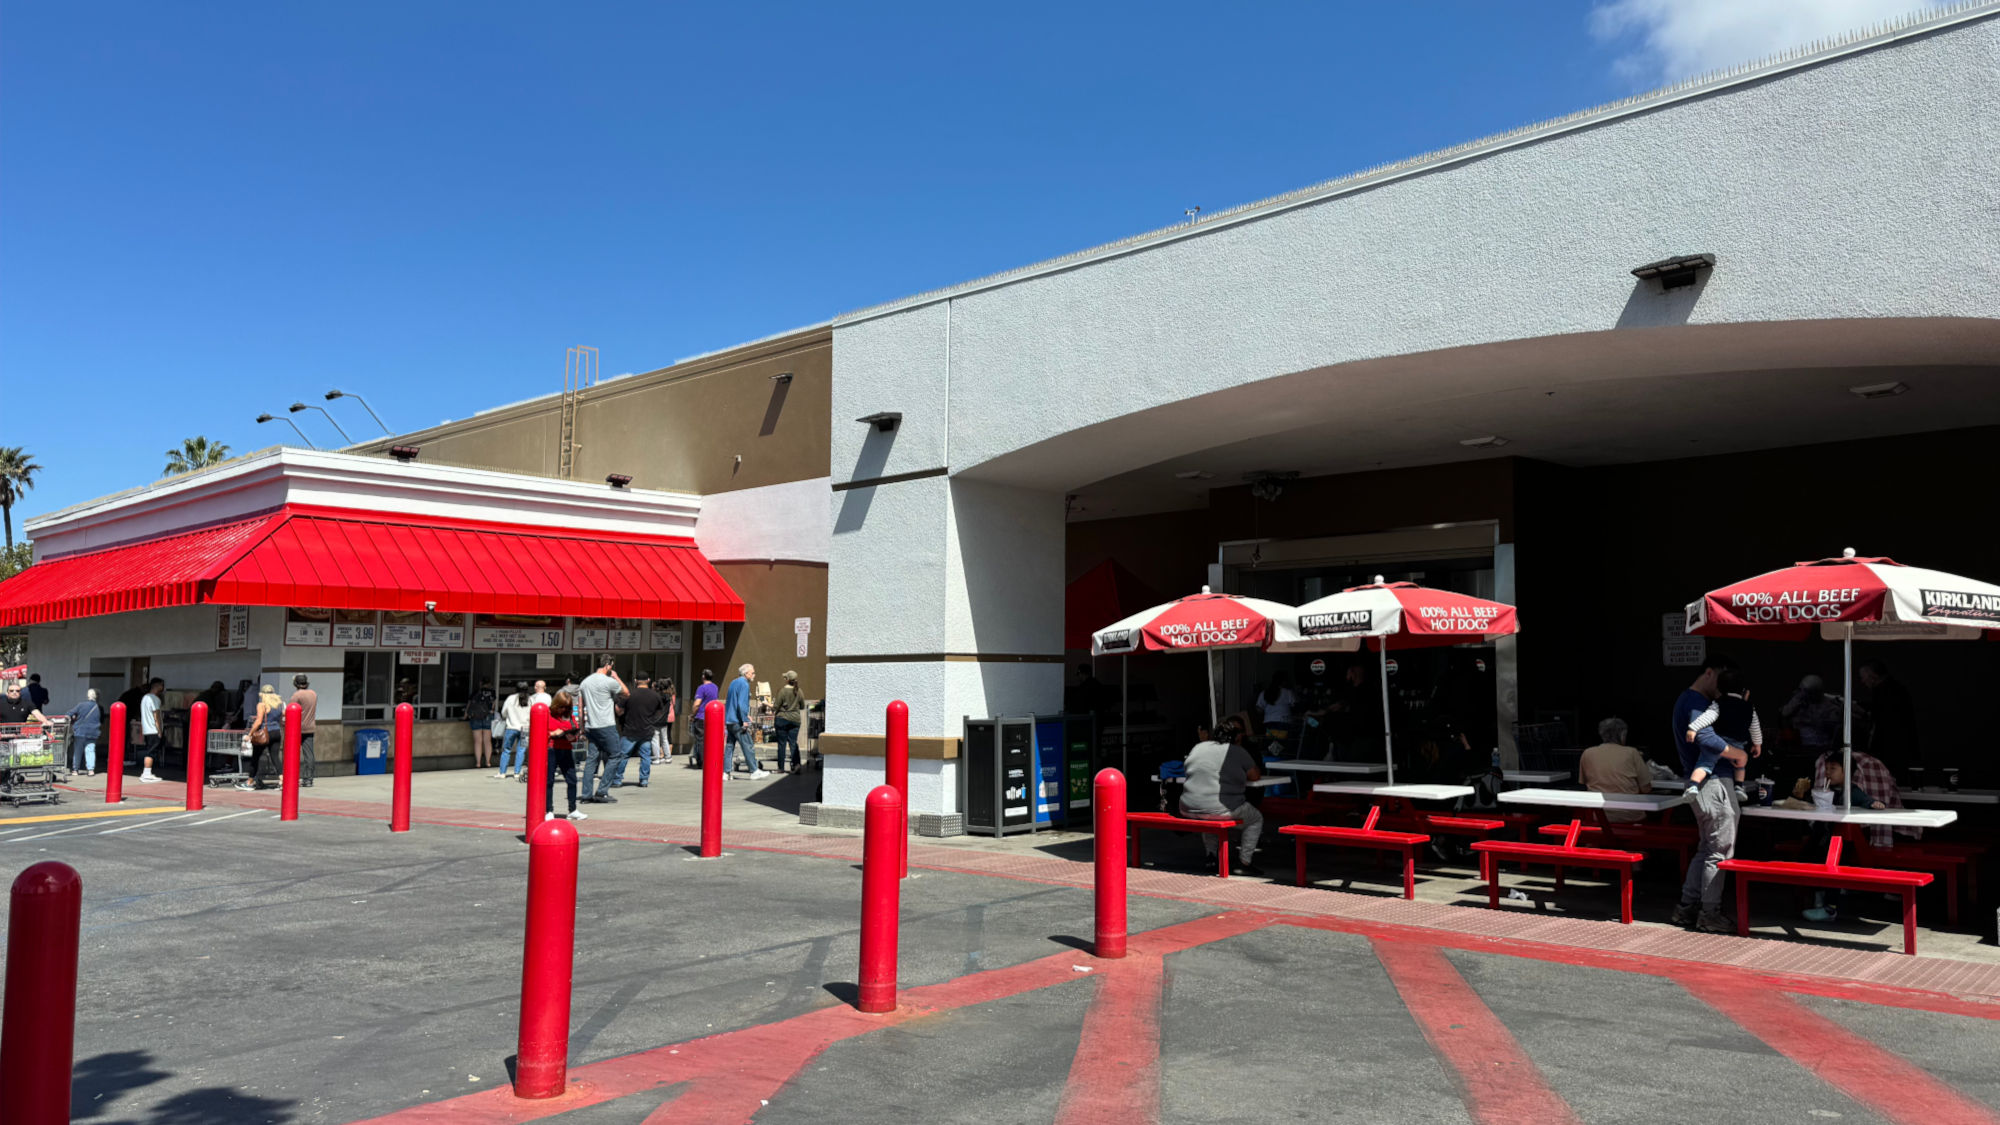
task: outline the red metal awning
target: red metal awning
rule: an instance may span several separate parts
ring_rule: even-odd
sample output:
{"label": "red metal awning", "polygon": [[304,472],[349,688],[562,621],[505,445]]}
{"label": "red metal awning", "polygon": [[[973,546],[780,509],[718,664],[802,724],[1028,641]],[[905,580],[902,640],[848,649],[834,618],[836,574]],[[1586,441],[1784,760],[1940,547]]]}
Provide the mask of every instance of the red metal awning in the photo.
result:
{"label": "red metal awning", "polygon": [[686,538],[625,535],[290,506],[267,515],[145,541],[45,560],[0,584],[0,625],[36,624],[134,610],[205,603],[418,611],[433,601],[438,611],[733,622],[744,620],[744,602],[691,542]]}

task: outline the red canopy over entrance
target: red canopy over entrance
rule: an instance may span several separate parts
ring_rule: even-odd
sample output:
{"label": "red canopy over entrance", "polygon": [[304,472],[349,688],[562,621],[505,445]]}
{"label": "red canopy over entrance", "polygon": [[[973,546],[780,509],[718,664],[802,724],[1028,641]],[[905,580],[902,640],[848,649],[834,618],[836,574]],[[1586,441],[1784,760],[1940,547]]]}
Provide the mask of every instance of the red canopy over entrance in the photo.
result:
{"label": "red canopy over entrance", "polygon": [[146,541],[44,560],[0,585],[0,625],[36,624],[134,610],[211,603],[415,611],[433,601],[438,611],[734,622],[744,620],[744,603],[689,539],[572,531],[497,523],[404,517],[395,514],[288,506],[264,515]]}

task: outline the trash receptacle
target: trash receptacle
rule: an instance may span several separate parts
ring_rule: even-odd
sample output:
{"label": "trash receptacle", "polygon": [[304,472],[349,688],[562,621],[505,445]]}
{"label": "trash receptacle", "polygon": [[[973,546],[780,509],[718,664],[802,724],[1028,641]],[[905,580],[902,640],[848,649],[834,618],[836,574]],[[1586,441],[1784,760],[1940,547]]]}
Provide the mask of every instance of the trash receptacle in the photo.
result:
{"label": "trash receptacle", "polygon": [[390,745],[390,733],[387,729],[369,728],[357,730],[355,748],[356,774],[381,774],[386,772]]}

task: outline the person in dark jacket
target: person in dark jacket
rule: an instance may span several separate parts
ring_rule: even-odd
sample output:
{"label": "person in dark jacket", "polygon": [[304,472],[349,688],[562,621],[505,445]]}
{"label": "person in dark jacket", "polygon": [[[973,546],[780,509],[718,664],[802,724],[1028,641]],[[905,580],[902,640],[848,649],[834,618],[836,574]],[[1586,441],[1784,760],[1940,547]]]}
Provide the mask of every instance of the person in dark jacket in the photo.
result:
{"label": "person in dark jacket", "polygon": [[633,687],[625,699],[620,733],[626,742],[625,750],[611,768],[609,787],[622,787],[627,761],[633,753],[639,754],[639,774],[638,787],[647,787],[650,781],[653,735],[666,723],[667,705],[665,698],[654,688],[651,675],[640,672],[635,678]]}
{"label": "person in dark jacket", "polygon": [[86,776],[94,776],[96,744],[102,736],[104,727],[104,713],[97,700],[97,693],[94,688],[87,691],[87,697],[68,713],[72,736],[71,769],[80,771]]}

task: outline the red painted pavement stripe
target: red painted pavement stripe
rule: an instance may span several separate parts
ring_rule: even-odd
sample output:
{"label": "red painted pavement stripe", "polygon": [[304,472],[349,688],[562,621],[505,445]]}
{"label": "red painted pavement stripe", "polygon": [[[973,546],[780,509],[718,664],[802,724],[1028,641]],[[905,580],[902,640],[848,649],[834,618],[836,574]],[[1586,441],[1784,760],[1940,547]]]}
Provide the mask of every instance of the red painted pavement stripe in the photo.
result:
{"label": "red painted pavement stripe", "polygon": [[[355,1125],[517,1125],[686,1081],[698,1085],[664,1108],[674,1110],[670,1116],[653,1115],[658,1120],[715,1122],[743,1120],[736,1109],[781,1087],[816,1055],[834,1043],[925,1016],[1088,978],[1073,971],[1077,963],[1091,964],[1096,978],[1117,974],[1123,966],[1069,950],[1043,959],[902,991],[896,1012],[867,1016],[845,1005],[823,1008],[786,1020],[657,1048],[572,1069],[569,1090],[561,1098],[520,1102],[506,1085],[373,1118]],[[1232,911],[1132,935],[1126,964],[1138,963],[1272,925],[1271,915]],[[712,1116],[683,1117],[690,1107]]]}
{"label": "red painted pavement stripe", "polygon": [[1895,1125],[1997,1125],[2000,1115],[1975,1102],[1907,1060],[1783,995],[1744,989],[1739,978],[1724,974],[1695,972],[1677,979],[1689,992],[1825,1082]]}
{"label": "red painted pavement stripe", "polygon": [[1565,1101],[1549,1087],[1539,1070],[1514,1037],[1436,947],[1395,942],[1373,942],[1374,951],[1435,1053],[1456,1073],[1468,1112],[1479,1125],[1516,1125],[1525,1121],[1543,1125],[1581,1125]]}
{"label": "red painted pavement stripe", "polygon": [[1162,959],[1147,953],[1118,962],[1101,962],[1095,995],[1083,1021],[1081,1037],[1054,1125],[1099,1125],[1115,1122],[1125,1125],[1154,1125],[1160,1117],[1160,1008],[1164,977]]}

